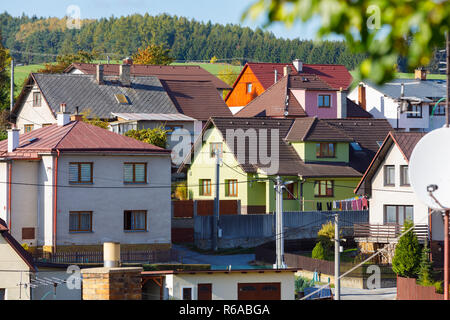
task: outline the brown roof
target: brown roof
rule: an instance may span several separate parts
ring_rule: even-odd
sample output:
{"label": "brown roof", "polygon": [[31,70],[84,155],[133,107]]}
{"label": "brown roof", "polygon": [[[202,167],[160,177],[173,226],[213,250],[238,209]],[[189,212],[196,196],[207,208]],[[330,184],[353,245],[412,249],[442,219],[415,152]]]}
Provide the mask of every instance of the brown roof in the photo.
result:
{"label": "brown roof", "polygon": [[210,81],[191,81],[169,80],[163,80],[161,81],[169,96],[179,111],[184,114],[193,118],[206,121],[212,116],[233,116],[229,108],[219,94]]}
{"label": "brown roof", "polygon": [[24,249],[20,243],[9,233],[9,229],[6,223],[3,219],[0,218],[0,233],[1,235],[5,240],[7,242],[29,267],[31,271],[35,272],[36,270],[35,264],[32,255]]}
{"label": "brown roof", "polygon": [[[177,66],[143,65],[133,64],[131,67],[131,75],[138,76],[155,76],[162,80],[174,80],[197,81],[211,81],[216,89],[233,89],[228,84],[223,81],[199,66]],[[86,74],[96,74],[96,64],[88,63],[74,63],[65,70],[66,74],[76,68]],[[119,64],[104,64],[104,76],[119,76]]]}
{"label": "brown roof", "polygon": [[389,151],[395,143],[403,155],[405,160],[409,162],[410,157],[415,146],[426,133],[422,132],[402,132],[390,131],[384,140],[382,145],[377,152],[364,174],[360,182],[356,188],[355,193],[371,194],[371,181],[373,177],[377,171],[379,167],[384,160]]}
{"label": "brown roof", "polygon": [[326,121],[314,117],[312,118],[299,118],[295,119],[294,123],[286,138],[287,141],[295,142],[304,141],[313,141],[348,142],[353,142],[354,140],[348,136],[344,131],[334,126],[329,125]]}
{"label": "brown roof", "polygon": [[28,133],[20,135],[19,140],[19,147],[12,153],[7,153],[7,140],[0,141],[0,156],[4,157],[19,158],[36,158],[38,152],[49,152],[58,150],[63,151],[77,151],[88,152],[92,151],[113,152],[132,152],[155,153],[167,154],[171,151],[124,136],[115,133],[86,123],[81,121],[74,121],[64,126],[59,126],[56,124],[46,127],[34,130]]}
{"label": "brown roof", "polygon": [[277,273],[296,272],[302,269],[298,268],[288,268],[284,269],[241,269],[219,270],[170,270],[148,271],[144,271],[141,273],[143,277],[148,276],[162,275],[175,274],[200,274],[208,273],[206,274],[225,273],[244,273],[242,274],[251,273],[273,273],[273,272]]}

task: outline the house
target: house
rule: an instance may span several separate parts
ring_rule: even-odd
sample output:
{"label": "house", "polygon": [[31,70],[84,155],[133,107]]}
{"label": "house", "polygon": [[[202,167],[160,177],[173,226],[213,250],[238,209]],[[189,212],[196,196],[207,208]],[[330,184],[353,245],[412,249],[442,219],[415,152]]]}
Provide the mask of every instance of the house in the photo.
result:
{"label": "house", "polygon": [[445,123],[445,106],[444,99],[447,93],[446,84],[446,80],[432,80],[426,78],[426,71],[423,69],[416,69],[414,79],[395,79],[382,85],[377,85],[369,81],[362,82],[354,89],[349,93],[348,97],[360,105],[375,118],[383,118],[388,120],[392,127],[400,131],[412,131],[427,132],[442,127]]}
{"label": "house", "polygon": [[[193,65],[144,65],[134,64],[132,58],[125,58],[122,63],[131,65],[130,72],[132,76],[156,76],[161,82],[170,81],[179,81],[210,82],[219,93],[220,96],[223,96],[223,91],[231,90],[232,88],[226,83],[201,67]],[[95,75],[96,71],[96,64],[90,63],[73,63],[64,71],[65,73],[76,74]],[[120,64],[103,64],[105,76],[118,76],[120,72]]]}
{"label": "house", "polygon": [[97,65],[96,74],[78,74],[74,73],[54,74],[47,74],[31,73],[18,98],[12,111],[12,119],[22,133],[53,124],[57,122],[56,117],[60,104],[65,102],[67,111],[73,113],[90,111],[89,117],[96,116],[107,121],[113,121],[117,120],[113,113],[179,114],[183,114],[197,120],[206,122],[210,116],[231,116],[231,112],[222,99],[211,81],[189,79],[172,79],[175,75],[163,81],[155,76],[132,76],[131,71],[132,66],[128,64],[118,65],[118,76],[106,76],[103,65]]}
{"label": "house", "polygon": [[265,91],[251,101],[243,108],[234,115],[238,117],[271,117],[282,118],[315,117],[328,119],[331,118],[372,118],[372,115],[364,110],[348,98],[345,90],[335,90],[317,75],[305,74],[287,75],[283,77]]}
{"label": "house", "polygon": [[336,119],[326,120],[314,118],[279,119],[271,118],[211,118],[204,128],[201,136],[183,162],[178,171],[187,171],[188,197],[194,200],[209,200],[215,198],[216,168],[215,150],[221,155],[220,176],[220,199],[240,200],[242,214],[270,213],[275,211],[275,200],[274,181],[276,176],[281,176],[283,180],[289,183],[284,194],[283,207],[284,211],[332,210],[333,201],[355,197],[353,191],[379,147],[377,142],[381,141],[392,128],[385,119]]}
{"label": "house", "polygon": [[298,59],[290,63],[256,63],[250,62],[245,65],[240,74],[233,85],[233,89],[228,94],[225,99],[226,103],[231,108],[234,114],[241,109],[258,96],[282,78],[288,75],[292,75],[297,76],[301,75],[308,78],[316,78],[327,85],[327,88],[336,91],[341,90],[348,90],[352,82],[352,77],[344,65],[319,64],[304,64]]}
{"label": "house", "polygon": [[0,199],[5,205],[0,208],[0,218],[4,219],[13,237],[35,250],[47,252],[82,251],[97,250],[105,241],[116,241],[121,243],[125,249],[162,249],[171,247],[170,228],[170,192],[171,170],[170,151],[117,134],[81,121],[79,116],[72,116],[64,110],[64,104],[57,116],[57,124],[34,130],[25,134],[19,134],[19,129],[13,129],[8,132],[8,140],[0,142],[0,172],[1,180],[7,182],[0,186]]}
{"label": "house", "polygon": [[160,271],[146,271],[142,272],[143,285],[143,299],[148,300],[251,300],[295,300],[295,273],[299,270],[295,269],[245,269],[245,270],[233,269],[229,270],[214,270],[184,271],[180,270]]}
{"label": "house", "polygon": [[25,250],[22,246],[11,234],[7,223],[0,217],[0,300],[31,300],[31,289],[30,284],[37,269],[30,253]]}
{"label": "house", "polygon": [[[438,213],[429,216],[430,211],[427,206],[418,199],[410,185],[408,167],[410,157],[415,146],[426,133],[420,132],[397,132],[391,131],[385,139],[382,145],[365,172],[363,177],[356,188],[355,193],[366,195],[369,199],[369,226],[355,226],[355,240],[364,251],[371,252],[390,243],[395,243],[402,230],[402,226],[406,220],[410,220],[416,225],[415,230],[421,242],[431,240],[433,255],[436,259],[440,257],[439,248],[443,243],[444,236],[442,216]],[[386,262],[392,261],[392,251],[386,255]]]}

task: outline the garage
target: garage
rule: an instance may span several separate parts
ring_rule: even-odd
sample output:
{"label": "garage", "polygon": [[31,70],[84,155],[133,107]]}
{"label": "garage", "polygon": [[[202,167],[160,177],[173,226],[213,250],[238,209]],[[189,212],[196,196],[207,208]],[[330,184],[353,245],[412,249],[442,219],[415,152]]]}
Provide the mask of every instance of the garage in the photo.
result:
{"label": "garage", "polygon": [[281,282],[274,282],[272,283],[238,283],[238,300],[281,300]]}

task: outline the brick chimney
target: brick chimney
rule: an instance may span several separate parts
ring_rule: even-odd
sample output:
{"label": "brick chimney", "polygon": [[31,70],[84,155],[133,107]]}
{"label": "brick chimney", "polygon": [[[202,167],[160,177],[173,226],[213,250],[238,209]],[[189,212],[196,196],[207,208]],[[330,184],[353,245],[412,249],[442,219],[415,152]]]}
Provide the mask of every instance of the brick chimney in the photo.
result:
{"label": "brick chimney", "polygon": [[130,57],[128,57],[123,60],[123,64],[133,65],[133,59]]}
{"label": "brick chimney", "polygon": [[8,135],[8,152],[13,152],[19,145],[19,132],[21,131],[14,126],[12,129],[8,130],[7,129]]}
{"label": "brick chimney", "polygon": [[419,68],[415,69],[415,79],[418,80],[425,80],[427,79],[426,70],[423,68]]}
{"label": "brick chimney", "polygon": [[365,111],[366,109],[366,89],[364,85],[363,84],[359,84],[358,89],[358,103]]}
{"label": "brick chimney", "polygon": [[66,112],[66,105],[65,103],[61,103],[60,106],[60,110],[57,114],[57,122],[58,126],[63,126],[67,125],[71,121],[69,112]]}
{"label": "brick chimney", "polygon": [[104,66],[102,64],[98,64],[97,66],[96,64],[96,80],[99,85],[103,85],[104,83]]}

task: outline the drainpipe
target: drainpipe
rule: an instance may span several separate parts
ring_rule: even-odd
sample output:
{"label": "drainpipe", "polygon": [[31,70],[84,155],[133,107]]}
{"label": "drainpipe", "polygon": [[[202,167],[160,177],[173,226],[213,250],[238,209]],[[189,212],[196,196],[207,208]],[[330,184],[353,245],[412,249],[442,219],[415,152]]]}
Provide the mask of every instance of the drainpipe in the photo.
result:
{"label": "drainpipe", "polygon": [[53,198],[54,202],[53,211],[53,234],[52,241],[53,243],[52,250],[54,254],[56,251],[56,243],[57,223],[57,198],[58,170],[58,159],[60,155],[60,151],[56,148],[57,154],[57,155],[55,159],[54,180],[54,191]]}
{"label": "drainpipe", "polygon": [[8,162],[8,209],[7,209],[9,217],[8,222],[8,226],[11,234],[12,230],[11,228],[12,210],[12,205],[11,201],[12,195],[12,161],[10,162]]}

